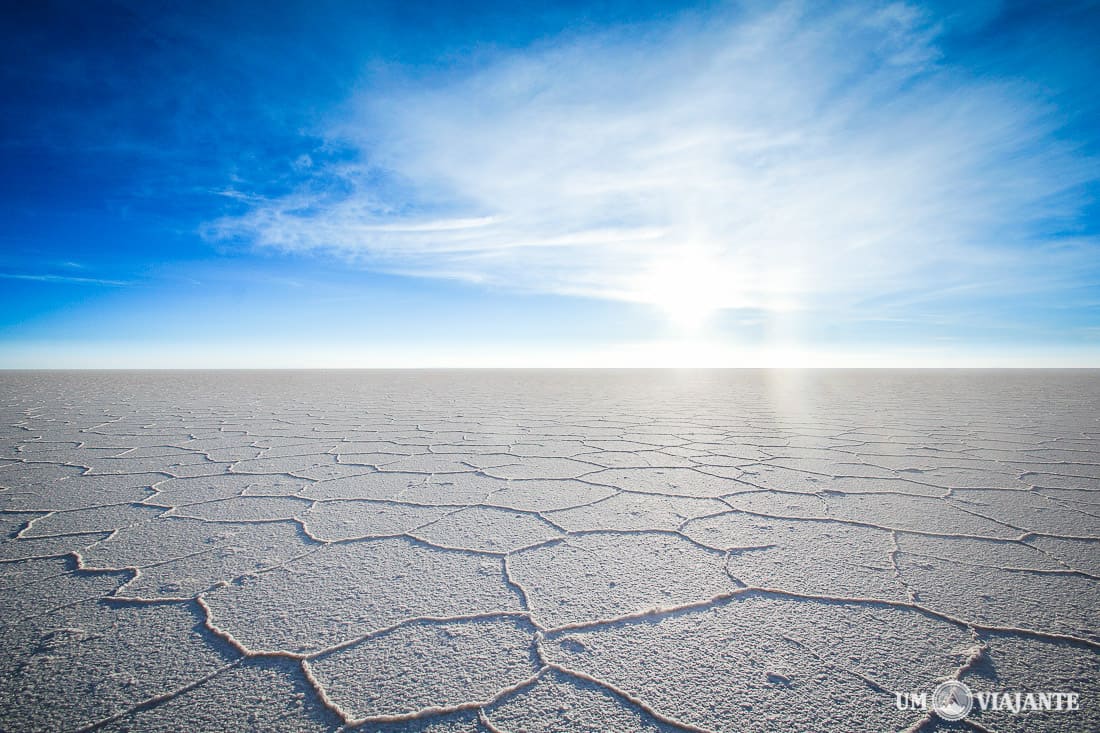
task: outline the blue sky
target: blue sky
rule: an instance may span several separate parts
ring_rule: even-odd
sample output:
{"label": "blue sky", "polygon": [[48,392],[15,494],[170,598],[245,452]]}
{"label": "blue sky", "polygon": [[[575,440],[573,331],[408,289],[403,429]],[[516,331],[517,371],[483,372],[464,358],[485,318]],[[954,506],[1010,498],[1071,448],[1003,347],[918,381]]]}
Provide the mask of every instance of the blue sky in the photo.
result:
{"label": "blue sky", "polygon": [[3,85],[0,259],[0,367],[413,366],[1100,365],[1100,52],[1098,3],[308,3],[42,2],[10,8],[0,34]]}

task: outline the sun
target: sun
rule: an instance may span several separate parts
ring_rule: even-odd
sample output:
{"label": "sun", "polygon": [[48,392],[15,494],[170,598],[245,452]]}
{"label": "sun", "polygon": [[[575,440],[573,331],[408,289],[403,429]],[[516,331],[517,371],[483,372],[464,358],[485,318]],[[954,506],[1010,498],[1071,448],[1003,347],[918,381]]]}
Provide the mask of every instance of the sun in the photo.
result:
{"label": "sun", "polygon": [[695,334],[703,330],[717,312],[729,304],[735,284],[721,261],[703,251],[691,250],[677,253],[675,258],[667,258],[655,263],[639,278],[638,299],[655,307],[675,330],[683,334]]}

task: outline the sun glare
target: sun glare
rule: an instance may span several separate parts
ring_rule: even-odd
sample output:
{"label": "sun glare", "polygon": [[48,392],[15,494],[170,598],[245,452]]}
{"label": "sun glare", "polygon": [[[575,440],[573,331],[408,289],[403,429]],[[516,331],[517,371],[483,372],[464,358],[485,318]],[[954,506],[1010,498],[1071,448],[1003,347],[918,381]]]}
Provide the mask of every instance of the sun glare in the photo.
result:
{"label": "sun glare", "polygon": [[734,285],[731,278],[726,275],[724,265],[714,256],[702,251],[680,252],[676,260],[666,260],[656,264],[641,278],[637,289],[638,299],[654,306],[677,332],[684,334],[695,334],[701,331],[718,310],[729,305]]}

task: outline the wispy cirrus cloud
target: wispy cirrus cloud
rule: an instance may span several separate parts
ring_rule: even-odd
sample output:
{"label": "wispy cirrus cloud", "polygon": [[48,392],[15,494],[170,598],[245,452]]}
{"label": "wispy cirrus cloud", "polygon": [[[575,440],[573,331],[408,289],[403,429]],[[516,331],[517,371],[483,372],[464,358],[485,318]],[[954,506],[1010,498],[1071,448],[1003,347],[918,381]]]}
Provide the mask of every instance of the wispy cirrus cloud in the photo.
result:
{"label": "wispy cirrus cloud", "polygon": [[49,273],[0,273],[0,279],[17,280],[51,283],[99,285],[117,287],[133,284],[128,281],[102,278],[72,276]]}
{"label": "wispy cirrus cloud", "polygon": [[426,80],[367,85],[326,133],[331,144],[356,152],[350,161],[308,164],[313,175],[298,191],[279,198],[249,198],[247,212],[211,223],[212,237],[241,237],[262,248],[332,254],[382,271],[483,282],[493,286],[651,303],[688,323],[721,308],[851,308],[869,300],[904,304],[946,291],[1017,288],[1048,290],[1096,277],[1096,241],[1049,236],[1073,220],[1083,200],[1081,190],[1098,169],[1058,138],[1057,114],[1023,83],[987,78],[953,67],[938,51],[939,26],[919,9],[905,4],[859,4],[814,11],[795,3],[763,11],[726,11],[685,15],[663,24],[558,39],[524,51],[499,55],[475,70]]}

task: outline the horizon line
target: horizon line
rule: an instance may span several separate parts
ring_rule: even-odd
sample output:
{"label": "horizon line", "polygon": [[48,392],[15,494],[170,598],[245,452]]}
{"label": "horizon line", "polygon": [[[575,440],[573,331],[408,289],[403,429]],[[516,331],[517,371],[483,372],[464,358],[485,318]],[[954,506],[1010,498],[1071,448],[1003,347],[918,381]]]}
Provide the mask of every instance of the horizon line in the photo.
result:
{"label": "horizon line", "polygon": [[0,373],[53,372],[319,372],[343,371],[347,372],[456,371],[722,371],[1100,371],[1100,365],[965,365],[943,366],[899,365],[864,365],[854,364],[846,366],[597,366],[375,366],[358,367],[338,366],[217,367],[174,367],[170,366],[128,367],[0,367]]}

